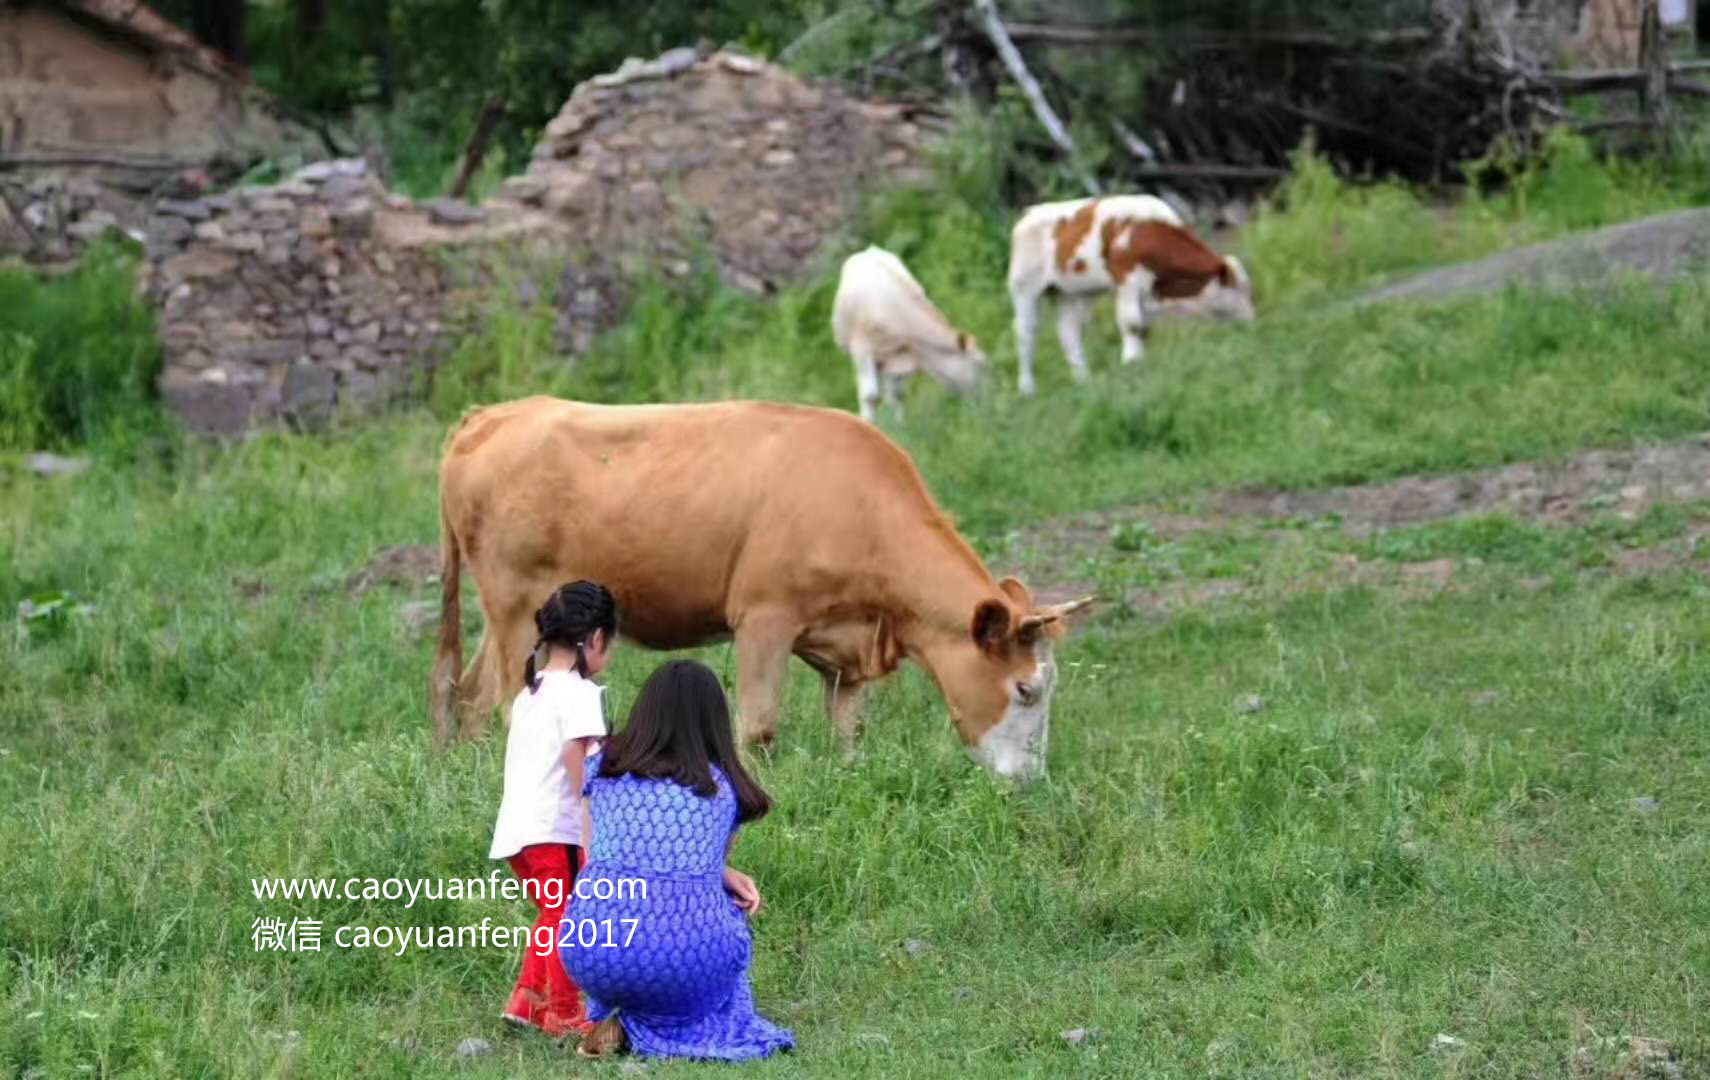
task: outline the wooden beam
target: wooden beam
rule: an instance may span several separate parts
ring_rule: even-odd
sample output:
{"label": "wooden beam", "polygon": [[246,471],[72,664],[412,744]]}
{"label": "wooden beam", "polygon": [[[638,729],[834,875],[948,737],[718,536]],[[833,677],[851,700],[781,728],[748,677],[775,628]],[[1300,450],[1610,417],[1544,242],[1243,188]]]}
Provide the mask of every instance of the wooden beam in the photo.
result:
{"label": "wooden beam", "polygon": [[1269,44],[1332,48],[1354,45],[1381,46],[1425,43],[1435,39],[1435,31],[1425,27],[1345,34],[1317,31],[1263,30],[1241,33],[1163,30],[1119,25],[1069,25],[1030,23],[1009,23],[1009,33],[1014,40],[1097,47],[1113,47],[1137,44],[1169,44],[1181,46],[1226,47],[1234,45]]}
{"label": "wooden beam", "polygon": [[1134,171],[1134,175],[1141,179],[1194,179],[1257,182],[1268,182],[1283,179],[1289,175],[1289,170],[1271,166],[1257,166],[1215,163],[1161,163],[1141,166]]}
{"label": "wooden beam", "polygon": [[462,164],[456,177],[446,194],[448,198],[461,199],[466,194],[468,186],[483,160],[490,138],[506,111],[504,102],[497,98],[490,98],[484,103],[471,136],[466,146]]}
{"label": "wooden beam", "polygon": [[30,152],[0,153],[0,170],[37,167],[97,166],[118,168],[170,170],[206,167],[208,163],[201,159],[175,159],[152,155],[136,155],[119,152],[105,153],[76,153]]}

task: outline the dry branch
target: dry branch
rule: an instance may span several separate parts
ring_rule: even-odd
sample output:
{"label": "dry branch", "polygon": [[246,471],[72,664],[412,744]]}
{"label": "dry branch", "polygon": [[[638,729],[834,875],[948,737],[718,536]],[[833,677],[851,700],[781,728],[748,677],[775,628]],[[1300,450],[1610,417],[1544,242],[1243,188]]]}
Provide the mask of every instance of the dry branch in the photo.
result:
{"label": "dry branch", "polygon": [[[976,0],[975,9],[980,13],[986,32],[1004,65],[1029,102],[1036,117],[1054,144],[1072,159],[1076,153],[1075,145],[1066,128],[1047,100],[1038,82],[1029,71],[1006,29],[996,9],[995,0]],[[1083,171],[1080,177],[1089,194],[1097,195],[1101,191],[1095,179]]]}
{"label": "dry branch", "polygon": [[447,192],[447,197],[457,199],[464,196],[472,179],[483,159],[489,142],[493,133],[506,110],[504,102],[495,98],[485,102],[466,147],[461,168]]}

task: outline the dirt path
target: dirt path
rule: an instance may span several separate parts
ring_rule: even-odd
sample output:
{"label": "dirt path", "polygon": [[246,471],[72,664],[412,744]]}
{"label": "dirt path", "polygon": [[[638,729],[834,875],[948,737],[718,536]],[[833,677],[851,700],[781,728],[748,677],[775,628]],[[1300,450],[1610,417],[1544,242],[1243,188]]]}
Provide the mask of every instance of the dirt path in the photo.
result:
{"label": "dirt path", "polygon": [[1424,272],[1373,290],[1352,301],[1358,305],[1400,300],[1430,301],[1469,293],[1497,291],[1510,283],[1537,286],[1553,285],[1592,289],[1613,287],[1621,277],[1637,273],[1669,279],[1710,262],[1710,210],[1698,209],[1660,215],[1501,252],[1487,258]]}
{"label": "dirt path", "polygon": [[[1189,515],[1156,503],[1049,519],[1021,532],[1012,545],[1013,557],[997,560],[1003,571],[1040,583],[1034,588],[1042,600],[1055,601],[1096,589],[1081,571],[1088,560],[1111,554],[1113,530],[1135,525],[1162,543],[1209,531],[1243,538],[1269,533],[1282,544],[1299,534],[1273,528],[1278,522],[1316,519],[1349,538],[1468,514],[1498,512],[1526,521],[1565,527],[1583,525],[1606,511],[1634,521],[1653,503],[1710,500],[1710,433],[1670,443],[1622,450],[1596,450],[1553,461],[1531,462],[1447,474],[1403,477],[1391,482],[1303,491],[1248,489],[1213,493],[1196,500],[1198,512]],[[1441,559],[1412,563],[1376,562],[1338,554],[1329,572],[1303,575],[1301,587],[1367,583],[1440,588],[1449,586],[1458,569],[1455,560]],[[1127,593],[1129,605],[1143,612],[1178,610],[1249,593],[1250,586],[1236,578],[1178,582]],[[1612,561],[1618,571],[1637,573],[1665,569],[1694,560],[1698,540],[1710,527],[1693,524],[1683,543],[1670,549],[1644,548],[1615,553]]]}

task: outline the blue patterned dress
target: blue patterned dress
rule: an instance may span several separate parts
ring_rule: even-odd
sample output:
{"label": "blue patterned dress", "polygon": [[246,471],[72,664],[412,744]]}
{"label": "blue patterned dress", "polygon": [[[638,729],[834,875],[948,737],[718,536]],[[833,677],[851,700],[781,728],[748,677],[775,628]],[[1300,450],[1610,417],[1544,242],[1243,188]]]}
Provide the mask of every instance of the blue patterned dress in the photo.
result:
{"label": "blue patterned dress", "polygon": [[[633,1052],[643,1055],[732,1060],[754,1059],[793,1046],[793,1035],[755,1013],[747,975],[752,944],[746,918],[721,885],[727,841],[736,827],[737,801],[726,775],[713,765],[717,794],[705,798],[670,780],[598,776],[599,754],[586,764],[584,794],[589,796],[595,838],[560,930],[559,951],[564,968],[585,994],[589,1019],[599,1021],[616,1008]],[[620,880],[645,881],[645,898],[636,884],[621,890]]]}

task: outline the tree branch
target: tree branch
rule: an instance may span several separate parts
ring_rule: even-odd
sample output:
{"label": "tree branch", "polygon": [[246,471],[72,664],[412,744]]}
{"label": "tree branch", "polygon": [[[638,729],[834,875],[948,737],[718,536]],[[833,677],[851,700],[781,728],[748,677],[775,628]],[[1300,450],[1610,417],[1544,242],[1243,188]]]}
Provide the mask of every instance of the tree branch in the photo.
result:
{"label": "tree branch", "polygon": [[[1054,144],[1072,160],[1076,153],[1075,145],[1065,126],[1047,101],[1039,84],[1029,71],[997,12],[994,0],[975,0],[975,9],[981,16],[986,32],[1004,65],[1032,107],[1036,117]],[[1099,184],[1090,174],[1078,170],[1089,194],[1100,194]]]}

